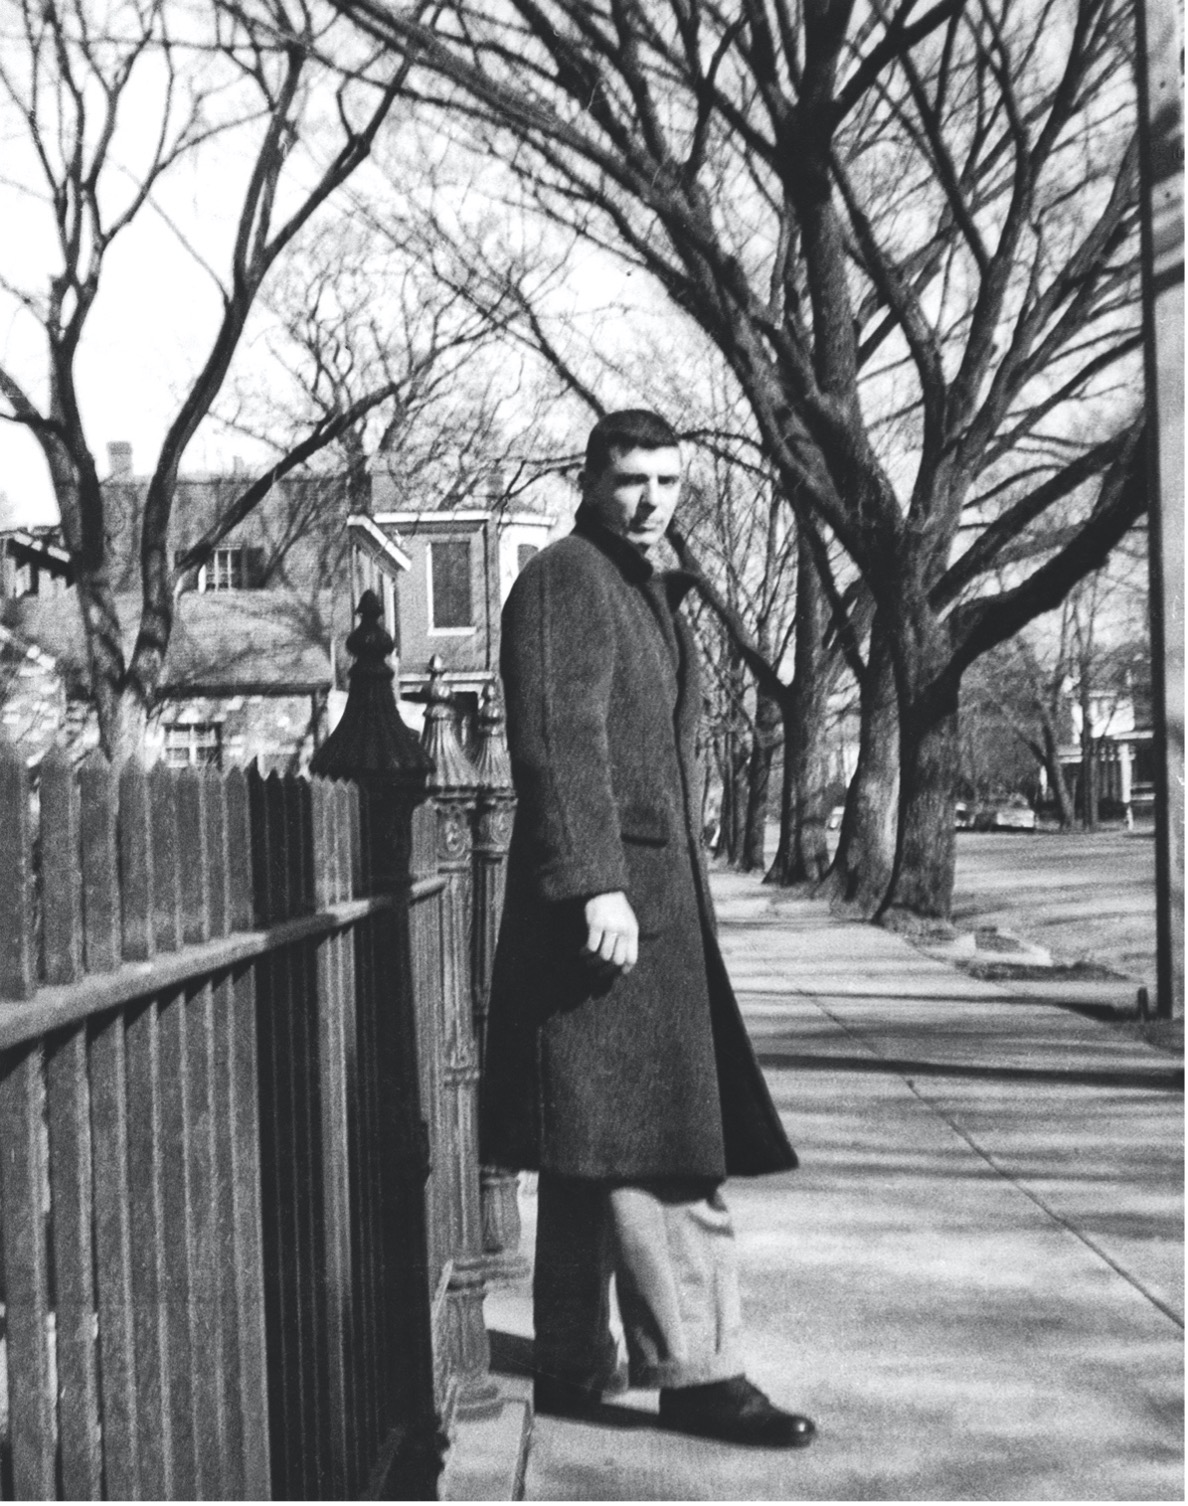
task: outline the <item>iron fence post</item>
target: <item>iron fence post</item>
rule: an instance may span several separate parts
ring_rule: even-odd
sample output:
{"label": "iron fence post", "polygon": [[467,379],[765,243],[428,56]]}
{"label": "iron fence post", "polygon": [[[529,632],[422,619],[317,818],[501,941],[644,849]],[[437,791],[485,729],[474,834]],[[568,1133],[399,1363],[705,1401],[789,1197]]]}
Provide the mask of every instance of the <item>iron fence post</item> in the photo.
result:
{"label": "iron fence post", "polygon": [[[376,1023],[384,1062],[374,1063],[378,1142],[367,1157],[386,1169],[388,1196],[382,1216],[389,1298],[385,1305],[389,1331],[379,1336],[379,1348],[387,1352],[405,1395],[405,1414],[367,1487],[367,1494],[389,1499],[435,1499],[446,1443],[436,1400],[432,1311],[429,1284],[429,1237],[425,1193],[430,1168],[428,1130],[422,1115],[423,1064],[418,1046],[416,969],[408,902],[394,909],[385,983],[389,1006]],[[354,781],[359,790],[360,893],[411,893],[412,880],[424,862],[432,828],[432,812],[426,807],[432,763],[414,732],[401,719],[393,692],[392,640],[382,625],[382,607],[374,592],[365,591],[356,610],[361,622],[345,643],[355,662],[349,672],[349,695],[341,719],[311,759],[311,774]]]}
{"label": "iron fence post", "polygon": [[447,879],[442,909],[444,986],[443,1043],[443,1080],[449,1143],[441,1149],[450,1159],[451,1265],[447,1289],[458,1387],[458,1415],[475,1416],[501,1409],[500,1393],[490,1374],[490,1349],[482,1310],[487,1287],[484,1271],[478,1164],[477,1107],[480,1066],[473,1011],[473,827],[479,776],[458,738],[453,702],[444,684],[445,666],[436,654],[429,664],[428,702],[422,742],[435,767],[429,783],[437,816],[437,872]]}
{"label": "iron fence post", "polygon": [[[487,1020],[493,966],[506,885],[506,869],[515,803],[502,711],[492,685],[486,688],[479,707],[474,756],[478,785],[474,853],[474,1018],[481,1070],[485,1062]],[[511,1170],[485,1165],[480,1170],[481,1221],[485,1271],[490,1281],[507,1282],[527,1275],[531,1265],[520,1250],[521,1227],[518,1204],[518,1174]]]}

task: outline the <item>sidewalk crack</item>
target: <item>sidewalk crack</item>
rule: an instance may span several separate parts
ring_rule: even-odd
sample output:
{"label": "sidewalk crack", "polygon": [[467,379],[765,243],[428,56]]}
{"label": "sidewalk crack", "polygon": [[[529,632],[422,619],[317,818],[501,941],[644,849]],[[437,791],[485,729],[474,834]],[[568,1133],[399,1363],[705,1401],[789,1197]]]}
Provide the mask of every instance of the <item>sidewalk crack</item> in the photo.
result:
{"label": "sidewalk crack", "polygon": [[948,1125],[994,1173],[1012,1185],[1051,1220],[1078,1240],[1183,1332],[1185,1327],[1184,1317],[1124,1267],[1095,1240],[1048,1203],[978,1143],[949,1112],[918,1089],[913,1079],[895,1070],[894,1064],[880,1052],[866,1036],[832,1011],[817,998],[812,998],[816,1007],[839,1028],[864,1048],[871,1057],[887,1064],[888,1070],[898,1076],[922,1105]]}
{"label": "sidewalk crack", "polygon": [[1123,1266],[1093,1238],[1063,1215],[976,1141],[948,1111],[920,1091],[911,1079],[904,1078],[907,1087],[922,1104],[940,1118],[999,1176],[1016,1188],[1050,1219],[1076,1238],[1175,1324],[1183,1332],[1185,1325],[1183,1316]]}

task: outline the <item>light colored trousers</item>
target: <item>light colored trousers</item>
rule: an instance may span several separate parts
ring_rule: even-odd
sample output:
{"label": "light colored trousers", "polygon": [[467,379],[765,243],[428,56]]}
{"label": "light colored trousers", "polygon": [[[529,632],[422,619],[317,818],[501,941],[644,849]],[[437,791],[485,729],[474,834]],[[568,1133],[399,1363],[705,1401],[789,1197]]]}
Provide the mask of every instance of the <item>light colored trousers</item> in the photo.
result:
{"label": "light colored trousers", "polygon": [[594,1392],[601,1391],[617,1368],[617,1348],[610,1327],[610,1278],[614,1274],[633,1386],[671,1388],[704,1384],[743,1374],[741,1318],[735,1242],[730,1217],[717,1184],[703,1180],[667,1178],[625,1185],[540,1173],[534,1288],[535,1371],[568,1381]]}

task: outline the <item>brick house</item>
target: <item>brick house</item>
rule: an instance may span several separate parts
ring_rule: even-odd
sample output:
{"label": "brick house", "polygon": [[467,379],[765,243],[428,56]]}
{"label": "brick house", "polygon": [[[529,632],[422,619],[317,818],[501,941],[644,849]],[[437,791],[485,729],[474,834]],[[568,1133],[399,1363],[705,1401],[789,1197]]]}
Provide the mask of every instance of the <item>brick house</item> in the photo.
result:
{"label": "brick house", "polygon": [[[302,767],[327,732],[330,701],[337,682],[336,653],[351,624],[346,531],[347,487],[343,476],[304,475],[284,479],[216,551],[209,565],[185,578],[175,604],[175,621],[158,701],[146,735],[146,761],[164,758],[173,765],[238,763],[258,757],[265,768]],[[68,556],[55,529],[9,530],[0,536],[0,618],[11,636],[5,651],[11,661],[17,644],[37,650],[54,669],[60,688],[46,694],[44,723],[55,705],[59,737],[81,752],[97,740],[93,715],[86,716],[87,678],[82,622],[74,605]],[[109,445],[110,472],[104,487],[117,605],[130,653],[139,615],[139,535],[148,478],[134,475],[130,446]],[[185,475],[178,480],[170,543],[175,557],[199,539],[249,479],[237,471],[229,475]],[[17,713],[5,700],[4,717],[15,730],[28,725],[28,707]],[[34,762],[42,740],[22,737]]]}
{"label": "brick house", "polygon": [[[507,513],[495,508],[448,512],[387,512],[371,509],[372,479],[360,486],[339,473],[285,477],[217,549],[209,563],[183,580],[158,701],[146,735],[146,761],[220,766],[258,758],[265,769],[303,768],[337,719],[346,695],[342,647],[363,589],[377,590],[394,643],[404,710],[411,725],[419,725],[430,657],[440,653],[464,718],[476,708],[480,692],[497,674],[499,609],[522,562],[552,536],[552,518],[540,512]],[[89,705],[82,623],[73,601],[70,563],[57,528],[0,532],[0,619],[9,634],[0,649],[10,670],[0,682],[4,722],[27,746],[31,764],[45,751],[47,726],[81,752],[98,741]],[[139,613],[139,535],[148,478],[135,476],[130,445],[111,444],[105,492],[112,557],[123,564],[115,579],[118,613],[132,644]],[[229,474],[179,477],[169,542],[175,558],[196,542],[248,483],[237,470]],[[4,688],[22,685],[21,707],[10,705]],[[43,688],[37,715],[29,702],[34,683]]]}

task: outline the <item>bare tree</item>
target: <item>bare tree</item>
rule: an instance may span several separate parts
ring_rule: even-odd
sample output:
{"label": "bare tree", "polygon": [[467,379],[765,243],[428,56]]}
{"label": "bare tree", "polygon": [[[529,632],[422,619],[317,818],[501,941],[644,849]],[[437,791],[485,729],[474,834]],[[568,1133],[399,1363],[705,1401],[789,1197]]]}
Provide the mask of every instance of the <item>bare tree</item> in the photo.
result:
{"label": "bare tree", "polygon": [[[747,399],[767,453],[804,525],[837,538],[860,568],[874,598],[896,684],[902,771],[895,870],[885,903],[927,915],[947,914],[953,878],[952,800],[959,684],[968,664],[1058,602],[1076,580],[1099,565],[1144,507],[1138,424],[1120,389],[1136,375],[1137,165],[1129,68],[1129,9],[1119,0],[994,0],[856,8],[842,0],[743,0],[738,7],[684,0],[447,0],[429,22],[377,0],[336,0],[363,28],[418,64],[417,96],[455,120],[464,117],[507,157],[543,212],[644,267],[722,352]],[[993,574],[1002,551],[1071,494],[1081,499],[1078,523],[1062,543],[1001,591]],[[1076,442],[1067,414],[1091,408],[1096,440]]]}
{"label": "bare tree", "polygon": [[[2,416],[31,430],[45,455],[74,569],[103,744],[117,758],[139,747],[167,650],[173,618],[173,580],[167,540],[179,467],[190,442],[222,388],[258,295],[269,272],[322,206],[361,165],[400,90],[408,68],[391,64],[372,82],[356,39],[347,36],[331,10],[259,0],[182,11],[163,0],[142,0],[99,14],[87,0],[45,5],[19,0],[8,8],[0,72],[0,102],[31,165],[24,187],[50,218],[57,258],[40,288],[5,279],[3,288],[40,330],[48,375],[46,400],[35,400],[35,383],[0,364]],[[246,147],[246,174],[225,275],[220,278],[221,311],[204,358],[181,398],[158,453],[144,504],[139,548],[142,602],[134,645],[128,655],[115,599],[102,492],[77,387],[77,363],[113,244],[153,202],[163,179],[180,160],[199,152],[217,134]],[[236,503],[228,528],[282,475],[351,426],[382,393],[362,397],[354,412],[326,415],[299,446]],[[153,133],[139,158],[128,150],[155,85]],[[336,119],[330,125],[313,106],[314,96],[333,102]],[[333,67],[323,59],[345,44]],[[359,66],[342,70],[348,52]]]}

